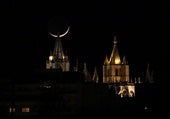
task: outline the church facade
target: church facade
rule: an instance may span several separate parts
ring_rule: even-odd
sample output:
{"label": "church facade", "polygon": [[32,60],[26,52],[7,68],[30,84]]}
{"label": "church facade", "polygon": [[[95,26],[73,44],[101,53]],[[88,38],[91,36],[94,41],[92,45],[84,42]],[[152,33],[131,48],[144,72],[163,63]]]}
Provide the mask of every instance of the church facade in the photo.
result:
{"label": "church facade", "polygon": [[129,66],[128,62],[126,60],[125,55],[122,60],[121,60],[118,49],[116,36],[114,36],[114,42],[113,49],[109,58],[106,56],[103,66],[103,83],[108,84],[109,86],[109,87],[114,89],[116,94],[120,95],[122,97],[134,97],[135,95],[135,84],[130,81]]}

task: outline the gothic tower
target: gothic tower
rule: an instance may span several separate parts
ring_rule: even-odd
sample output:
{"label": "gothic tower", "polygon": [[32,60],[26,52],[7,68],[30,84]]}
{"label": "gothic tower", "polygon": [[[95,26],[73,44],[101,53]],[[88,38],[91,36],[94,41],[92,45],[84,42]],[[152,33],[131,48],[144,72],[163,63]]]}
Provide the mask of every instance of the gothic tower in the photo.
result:
{"label": "gothic tower", "polygon": [[52,36],[56,38],[55,44],[53,52],[50,53],[49,60],[46,61],[46,69],[61,69],[63,72],[70,71],[70,63],[67,55],[65,55],[63,49],[62,45],[61,38],[63,36],[68,32],[69,28],[68,26],[68,29],[64,35],[56,35],[51,34]]}
{"label": "gothic tower", "polygon": [[124,55],[122,62],[121,61],[119,54],[117,44],[117,40],[115,35],[114,37],[114,43],[112,52],[110,57],[109,60],[107,56],[106,56],[103,67],[103,83],[109,83],[107,84],[116,83],[120,83],[129,82],[129,66],[126,60]]}

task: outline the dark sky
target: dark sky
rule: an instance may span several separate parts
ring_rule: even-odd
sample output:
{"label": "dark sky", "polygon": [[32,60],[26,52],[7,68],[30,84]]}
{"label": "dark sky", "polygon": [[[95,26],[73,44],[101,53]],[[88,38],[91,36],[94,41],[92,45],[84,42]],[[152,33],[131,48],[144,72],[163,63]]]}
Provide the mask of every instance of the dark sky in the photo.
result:
{"label": "dark sky", "polygon": [[169,63],[167,58],[168,56],[168,47],[170,19],[169,8],[168,4],[162,1],[160,2],[145,2],[133,0],[132,1],[112,0],[60,0],[61,1],[49,0],[44,1],[38,0],[3,0],[0,5],[2,14],[1,15],[1,68],[3,72],[27,71],[35,69],[45,68],[45,62],[51,50],[53,50],[54,40],[48,33],[52,28],[48,26],[51,20],[56,20],[58,28],[55,29],[63,33],[69,24],[70,28],[70,32],[62,39],[64,49],[67,50],[70,59],[74,60],[79,59],[83,62],[87,62],[87,66],[92,70],[94,66],[101,68],[106,54],[110,55],[113,45],[112,41],[115,34],[117,36],[119,52],[121,57],[125,55],[129,63],[136,70],[144,69],[149,62],[157,72],[162,72],[166,71],[165,69]]}

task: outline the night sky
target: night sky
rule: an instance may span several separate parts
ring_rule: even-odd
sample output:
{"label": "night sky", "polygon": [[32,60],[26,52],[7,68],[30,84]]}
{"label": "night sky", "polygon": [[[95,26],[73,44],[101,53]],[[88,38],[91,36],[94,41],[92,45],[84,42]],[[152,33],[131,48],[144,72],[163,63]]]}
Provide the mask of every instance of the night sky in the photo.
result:
{"label": "night sky", "polygon": [[[115,1],[111,0],[79,0],[62,0],[58,1],[50,0],[43,1],[31,0],[3,0],[0,5],[1,15],[1,41],[0,45],[1,49],[1,65],[2,73],[8,73],[20,71],[32,71],[30,70],[45,68],[45,62],[48,58],[51,49],[53,50],[55,39],[50,36],[47,32],[64,32],[69,24],[70,30],[68,34],[62,38],[64,50],[67,50],[69,57],[73,62],[77,59],[87,63],[87,66],[91,72],[94,67],[101,68],[106,55],[110,56],[113,46],[113,38],[115,34],[117,37],[119,51],[121,58],[125,55],[127,60],[134,70],[145,70],[147,63],[150,63],[159,76],[163,75],[166,71],[165,69],[169,64],[167,57],[168,57],[168,47],[170,19],[169,13],[168,4],[164,2],[142,2],[134,0],[125,2],[120,0]],[[56,24],[50,26],[50,25],[55,19]]]}

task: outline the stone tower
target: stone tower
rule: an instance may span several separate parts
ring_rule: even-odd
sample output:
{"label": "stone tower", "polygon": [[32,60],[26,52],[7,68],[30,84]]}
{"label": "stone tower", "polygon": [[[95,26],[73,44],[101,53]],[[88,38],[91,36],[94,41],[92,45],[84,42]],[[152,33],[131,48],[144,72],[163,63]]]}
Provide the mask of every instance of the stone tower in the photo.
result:
{"label": "stone tower", "polygon": [[67,34],[68,30],[69,32],[69,26],[67,30],[64,34],[60,35],[61,34],[55,35],[50,33],[50,35],[56,38],[55,44],[53,52],[51,52],[49,58],[46,62],[46,69],[61,69],[63,72],[70,71],[70,63],[67,55],[64,54],[63,48],[61,40],[61,36],[62,37]]}
{"label": "stone tower", "polygon": [[123,57],[122,62],[119,55],[117,44],[117,40],[115,35],[114,37],[114,43],[112,52],[109,59],[108,59],[107,55],[106,57],[103,65],[103,83],[111,84],[114,83],[120,83],[129,82],[129,66],[126,61],[125,56]]}

